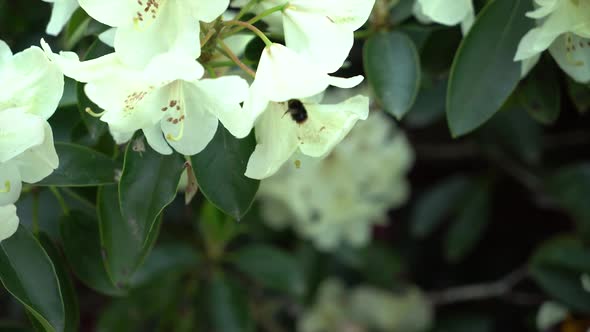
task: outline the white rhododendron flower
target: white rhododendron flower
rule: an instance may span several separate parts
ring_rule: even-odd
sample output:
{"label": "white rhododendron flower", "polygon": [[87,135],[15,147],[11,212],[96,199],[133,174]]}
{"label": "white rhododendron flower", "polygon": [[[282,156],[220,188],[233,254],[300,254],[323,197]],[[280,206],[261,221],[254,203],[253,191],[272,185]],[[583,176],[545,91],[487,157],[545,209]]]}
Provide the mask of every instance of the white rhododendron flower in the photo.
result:
{"label": "white rhododendron flower", "polygon": [[283,163],[287,161],[297,149],[308,156],[321,157],[327,154],[350,130],[359,119],[365,119],[368,114],[369,99],[360,95],[338,105],[320,105],[312,98],[321,93],[330,85],[346,88],[354,87],[362,81],[362,77],[355,77],[348,79],[333,77],[286,47],[278,44],[273,44],[264,50],[258,68],[255,80],[252,85],[250,97],[246,102],[245,108],[249,114],[256,116],[262,112],[256,123],[256,136],[258,144],[248,163],[246,176],[258,179],[266,178],[276,172]]}
{"label": "white rhododendron flower", "polygon": [[92,101],[104,110],[100,120],[108,123],[111,131],[117,143],[123,143],[129,140],[135,131],[142,130],[151,147],[162,154],[172,154],[172,148],[185,155],[193,155],[203,150],[215,134],[219,120],[236,137],[241,138],[248,135],[253,125],[253,117],[243,111],[240,104],[248,95],[248,83],[238,76],[227,76],[214,79],[201,79],[204,73],[203,67],[191,57],[175,53],[169,53],[156,56],[143,71],[126,66],[115,54],[110,54],[97,59],[81,62],[75,53],[62,52],[58,55],[53,53],[45,43],[46,51],[62,69],[66,75],[86,84],[85,92]]}
{"label": "white rhododendron flower", "polygon": [[229,0],[84,0],[79,0],[80,5],[91,17],[104,24],[117,28],[114,43],[115,49],[124,64],[140,67],[147,65],[154,56],[169,52],[179,52],[195,58],[200,54],[200,21],[211,22],[221,15],[229,7]]}
{"label": "white rhododendron flower", "polygon": [[40,48],[34,47],[13,55],[5,43],[0,40],[0,240],[6,239],[16,231],[19,221],[14,204],[20,195],[22,182],[31,183],[38,182],[53,172],[58,167],[58,158],[53,143],[52,129],[46,121],[55,111],[63,92],[63,76],[57,67],[50,62]]}
{"label": "white rhododendron flower", "polygon": [[475,17],[472,0],[416,0],[413,10],[416,18],[425,23],[435,22],[449,26],[460,24],[464,34],[466,34],[473,24]]}
{"label": "white rhododendron flower", "polygon": [[67,23],[77,8],[79,7],[78,0],[42,0],[46,2],[53,3],[51,17],[46,29],[47,34],[55,36],[59,34]]}
{"label": "white rhododendron flower", "polygon": [[590,0],[534,0],[538,7],[526,15],[531,18],[537,20],[538,26],[531,30],[522,38],[515,56],[515,61],[533,58],[548,49],[564,71],[577,81],[582,82],[590,82],[590,52]]}
{"label": "white rhododendron flower", "polygon": [[380,113],[374,113],[365,121],[359,123],[343,141],[325,158],[320,160],[298,155],[275,175],[263,181],[259,192],[262,203],[262,210],[270,226],[277,228],[292,226],[301,236],[311,239],[318,248],[324,250],[336,250],[342,243],[358,247],[369,243],[373,224],[381,224],[388,209],[402,204],[407,199],[409,188],[406,175],[413,160],[413,154],[405,137],[394,129],[390,119]]}
{"label": "white rhododendron flower", "polygon": [[297,332],[367,331],[386,332],[402,331],[407,332],[415,332],[427,330],[432,323],[434,318],[432,305],[428,299],[419,289],[411,287],[400,293],[394,293],[365,285],[360,285],[352,289],[347,289],[345,284],[336,279],[327,279],[320,284],[314,304],[305,310],[298,321]]}
{"label": "white rhododendron flower", "polygon": [[[282,21],[285,38],[286,46],[314,62],[326,71],[332,73],[341,67],[353,46],[354,38],[354,32],[363,26],[368,19],[376,0],[262,0],[254,10],[258,13],[276,6],[284,6],[282,12]],[[243,1],[234,3],[238,5],[247,4]],[[276,20],[277,15],[271,16]]]}

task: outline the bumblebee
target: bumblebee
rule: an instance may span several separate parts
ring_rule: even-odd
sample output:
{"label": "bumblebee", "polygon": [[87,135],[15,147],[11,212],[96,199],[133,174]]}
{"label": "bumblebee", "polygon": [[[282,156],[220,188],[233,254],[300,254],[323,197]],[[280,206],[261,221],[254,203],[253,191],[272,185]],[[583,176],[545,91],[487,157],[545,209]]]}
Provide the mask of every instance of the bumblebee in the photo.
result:
{"label": "bumblebee", "polygon": [[293,121],[294,121],[298,124],[303,124],[308,118],[307,109],[306,111],[305,107],[301,101],[296,99],[292,99],[287,102],[288,108],[285,114],[289,113]]}

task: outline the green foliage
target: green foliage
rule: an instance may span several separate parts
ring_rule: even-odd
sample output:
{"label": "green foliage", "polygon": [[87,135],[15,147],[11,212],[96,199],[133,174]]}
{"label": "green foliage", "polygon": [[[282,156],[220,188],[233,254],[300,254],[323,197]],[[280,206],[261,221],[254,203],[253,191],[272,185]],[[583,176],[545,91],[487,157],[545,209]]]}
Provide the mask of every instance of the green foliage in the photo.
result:
{"label": "green foliage", "polygon": [[366,42],[364,52],[364,67],[371,85],[384,110],[400,119],[410,110],[418,93],[420,82],[420,67],[418,54],[412,40],[403,33],[393,32],[389,33],[380,33],[372,37]]}
{"label": "green foliage", "polygon": [[532,8],[530,2],[525,0],[498,0],[489,3],[485,9],[480,13],[474,25],[459,47],[452,66],[447,99],[447,118],[450,130],[454,137],[462,136],[474,130],[492,117],[494,113],[498,111],[515,89],[521,77],[521,63],[513,61],[518,44],[525,33],[532,28],[534,22],[523,15]]}

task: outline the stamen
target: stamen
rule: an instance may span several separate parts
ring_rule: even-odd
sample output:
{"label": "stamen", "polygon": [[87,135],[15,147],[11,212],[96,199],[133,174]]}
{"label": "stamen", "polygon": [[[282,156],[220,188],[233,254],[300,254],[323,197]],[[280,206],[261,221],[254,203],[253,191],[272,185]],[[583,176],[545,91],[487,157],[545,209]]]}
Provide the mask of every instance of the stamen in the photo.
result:
{"label": "stamen", "polygon": [[10,181],[5,181],[4,186],[4,188],[2,189],[0,189],[0,193],[7,193],[11,191],[11,185]]}
{"label": "stamen", "polygon": [[184,131],[184,121],[180,121],[180,131],[178,135],[176,136],[172,136],[169,132],[166,136],[166,140],[167,139],[171,141],[177,142],[182,139]]}
{"label": "stamen", "polygon": [[99,118],[100,117],[106,113],[106,111],[105,111],[98,113],[93,112],[91,108],[90,107],[86,107],[85,112],[92,116],[93,117]]}

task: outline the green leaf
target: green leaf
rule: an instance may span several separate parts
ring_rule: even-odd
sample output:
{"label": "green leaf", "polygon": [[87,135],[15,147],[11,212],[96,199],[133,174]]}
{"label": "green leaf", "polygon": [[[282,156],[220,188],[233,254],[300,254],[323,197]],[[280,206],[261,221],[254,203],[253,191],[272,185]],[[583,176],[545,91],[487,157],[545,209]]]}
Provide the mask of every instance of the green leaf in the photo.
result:
{"label": "green leaf", "polygon": [[201,208],[200,215],[197,221],[199,230],[203,238],[209,257],[221,257],[227,244],[240,233],[240,224],[217,208],[209,202],[205,202]]}
{"label": "green leaf", "polygon": [[140,268],[136,272],[133,276],[131,283],[134,287],[144,285],[157,279],[164,275],[172,273],[182,273],[190,269],[194,269],[200,264],[199,253],[192,247],[184,243],[169,243],[156,246]]}
{"label": "green leaf", "polygon": [[561,92],[559,76],[554,66],[548,66],[547,61],[543,61],[536,65],[524,83],[521,95],[521,101],[531,117],[537,121],[545,125],[553,124],[558,118],[561,108]]}
{"label": "green leaf", "polygon": [[246,299],[246,290],[232,280],[220,273],[215,273],[212,278],[208,287],[208,298],[209,302],[207,306],[214,331],[233,332],[250,332],[254,331],[254,326]]}
{"label": "green leaf", "polygon": [[66,266],[66,263],[58,249],[49,237],[42,232],[39,237],[39,241],[50,258],[53,263],[58,279],[61,292],[63,299],[65,314],[65,332],[74,332],[79,331],[79,326],[80,314],[77,294],[69,272]]}
{"label": "green leaf", "polygon": [[43,327],[47,331],[65,331],[65,310],[59,283],[54,266],[46,252],[34,236],[23,227],[19,226],[18,230],[12,237],[0,242],[0,279],[6,290],[12,294]]}
{"label": "green leaf", "polygon": [[59,167],[49,176],[43,180],[35,184],[37,186],[54,186],[73,187],[96,186],[115,183],[118,170],[120,169],[117,163],[107,156],[84,146],[67,143],[55,143],[57,153],[59,157]]}
{"label": "green leaf", "polygon": [[468,193],[463,205],[459,210],[456,218],[452,224],[445,238],[445,255],[448,261],[453,262],[457,262],[464,258],[475,246],[483,234],[484,230],[490,220],[491,196],[489,184],[485,183],[475,185]]}
{"label": "green leaf", "polygon": [[531,9],[531,1],[525,0],[497,0],[489,3],[479,15],[470,31],[461,44],[453,62],[449,83],[447,99],[447,119],[452,135],[456,137],[466,134],[483,124],[497,112],[516,88],[521,76],[521,63],[513,61],[521,37],[534,26],[534,21],[524,15]]}
{"label": "green leaf", "polygon": [[160,154],[143,142],[144,138],[140,137],[133,140],[128,144],[125,154],[124,166],[119,185],[119,192],[120,206],[123,218],[139,241],[145,245],[153,231],[159,228],[158,217],[162,212],[175,198],[180,177],[185,167],[183,157],[177,154],[167,155]]}
{"label": "green leaf", "polygon": [[536,164],[540,162],[542,153],[542,128],[540,124],[529,116],[521,106],[511,107],[508,103],[502,110],[495,114],[491,120],[477,133],[481,144],[485,145],[487,149],[493,152],[500,150],[513,156],[528,164]]}
{"label": "green leaf", "polygon": [[203,151],[196,155],[192,156],[192,164],[200,190],[211,203],[224,212],[238,220],[244,216],[253,203],[260,181],[248,178],[244,175],[248,160],[256,145],[255,139],[253,134],[243,139],[237,139],[228,132],[224,127],[220,125],[213,139]]}
{"label": "green leaf", "polygon": [[590,249],[586,248],[577,240],[565,237],[558,237],[543,244],[533,255],[530,262],[530,272],[532,277],[539,285],[542,288],[554,298],[576,311],[581,311],[586,312],[590,311],[590,293],[584,290],[581,281],[581,275],[590,273],[590,262],[587,257],[590,257]]}
{"label": "green leaf", "polygon": [[98,222],[95,217],[86,214],[79,211],[72,210],[69,215],[62,218],[60,224],[60,229],[65,255],[75,275],[85,284],[89,287],[101,293],[113,296],[125,294],[123,289],[114,284],[107,273],[103,260],[103,256],[100,244],[100,239]]}
{"label": "green leaf", "polygon": [[264,286],[269,288],[287,293],[294,296],[302,296],[305,291],[305,276],[296,259],[287,253],[276,248],[266,245],[258,245],[254,244],[241,248],[231,255],[231,262],[241,271]]}
{"label": "green leaf", "polygon": [[409,111],[415,100],[419,90],[421,73],[419,56],[414,44],[408,36],[400,32],[378,33],[367,41],[364,48],[364,67],[370,84],[384,110],[400,119]]}
{"label": "green leaf", "polygon": [[558,203],[576,222],[580,231],[585,238],[590,239],[590,206],[588,203],[588,197],[590,197],[590,164],[584,163],[567,166],[559,169],[550,174],[545,181],[545,186],[552,197],[556,199]]}
{"label": "green leaf", "polygon": [[[100,113],[104,111],[89,99],[84,91],[84,83],[78,83],[76,88],[77,92],[78,106],[81,118],[88,134],[81,142],[91,145],[96,145],[100,139],[107,131],[107,124],[92,116],[86,112],[87,107],[95,113]],[[97,39],[90,47],[82,60],[89,60],[97,58],[107,54],[112,53],[112,49]]]}
{"label": "green leaf", "polygon": [[478,314],[471,314],[467,313],[455,314],[449,314],[441,318],[437,318],[437,322],[436,326],[431,332],[490,332],[494,331],[494,326],[493,321],[490,317]]}
{"label": "green leaf", "polygon": [[71,17],[65,29],[65,49],[69,50],[73,49],[76,44],[84,37],[89,24],[91,21],[91,19],[82,8],[78,8]]}
{"label": "green leaf", "polygon": [[112,281],[121,288],[127,288],[130,280],[133,274],[143,257],[145,240],[138,231],[139,226],[135,223],[125,220],[122,216],[119,204],[117,186],[115,185],[100,187],[97,197],[97,209],[100,234],[100,239],[104,263],[105,263],[108,273]]}
{"label": "green leaf", "polygon": [[590,85],[586,84],[581,84],[576,82],[571,79],[567,79],[567,84],[568,94],[576,109],[579,113],[583,114],[590,110]]}
{"label": "green leaf", "polygon": [[464,197],[465,193],[469,186],[469,179],[463,176],[453,176],[442,181],[436,184],[418,198],[412,209],[410,221],[412,235],[416,237],[423,238],[431,234],[457,206],[460,199]]}
{"label": "green leaf", "polygon": [[405,118],[404,122],[415,128],[421,128],[426,127],[441,119],[445,113],[446,94],[448,83],[447,79],[434,79],[430,85],[421,87],[421,88],[415,103],[410,111]]}

